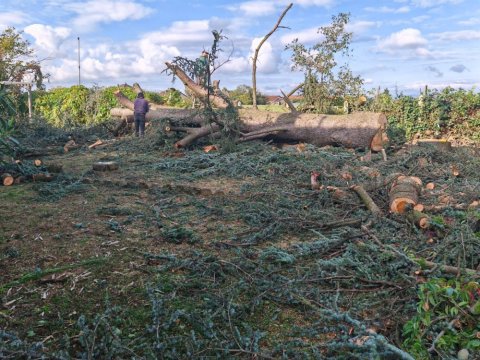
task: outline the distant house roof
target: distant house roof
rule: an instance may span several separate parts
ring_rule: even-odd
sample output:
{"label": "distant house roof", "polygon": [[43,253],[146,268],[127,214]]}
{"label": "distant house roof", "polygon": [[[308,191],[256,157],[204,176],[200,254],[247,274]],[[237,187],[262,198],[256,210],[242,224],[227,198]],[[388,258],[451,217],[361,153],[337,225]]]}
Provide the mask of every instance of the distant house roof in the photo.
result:
{"label": "distant house roof", "polygon": [[[283,97],[284,96],[274,95],[267,95],[266,98],[267,103],[270,104],[283,104],[285,103]],[[293,102],[299,102],[303,100],[303,96],[301,95],[293,95],[288,98]]]}

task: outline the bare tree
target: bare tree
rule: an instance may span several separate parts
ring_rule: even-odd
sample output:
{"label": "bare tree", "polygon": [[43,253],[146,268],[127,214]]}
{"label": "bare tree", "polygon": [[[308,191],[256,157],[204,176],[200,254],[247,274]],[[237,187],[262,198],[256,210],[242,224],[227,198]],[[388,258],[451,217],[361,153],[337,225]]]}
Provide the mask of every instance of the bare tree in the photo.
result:
{"label": "bare tree", "polygon": [[279,28],[288,28],[283,26],[279,26],[286,13],[292,8],[293,4],[291,2],[283,12],[279,18],[273,29],[264,37],[258,45],[256,49],[253,57],[252,72],[252,81],[253,95],[252,93],[253,101],[253,107],[257,110],[256,85],[256,79],[257,61],[259,52],[262,46],[273,33]]}

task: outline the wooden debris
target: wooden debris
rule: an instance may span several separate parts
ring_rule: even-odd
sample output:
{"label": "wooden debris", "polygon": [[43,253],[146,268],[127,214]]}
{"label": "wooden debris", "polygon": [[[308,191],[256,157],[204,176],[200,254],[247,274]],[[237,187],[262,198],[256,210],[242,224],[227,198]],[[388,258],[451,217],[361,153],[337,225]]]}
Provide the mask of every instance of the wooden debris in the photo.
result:
{"label": "wooden debris", "polygon": [[36,159],[33,161],[34,165],[34,166],[39,167],[43,164],[42,160],[40,159]]}
{"label": "wooden debris", "polygon": [[426,229],[429,228],[430,224],[430,220],[428,216],[419,211],[414,210],[407,213],[407,218],[418,227],[422,229]]}
{"label": "wooden debris", "polygon": [[3,186],[9,186],[13,185],[15,180],[13,176],[12,175],[8,173],[3,173],[5,174],[2,174],[0,178],[1,178]]}
{"label": "wooden debris", "polygon": [[419,203],[420,204],[416,204],[413,208],[413,210],[420,212],[423,212],[425,208],[425,206],[424,205]]}
{"label": "wooden debris", "polygon": [[207,153],[211,151],[217,151],[218,149],[219,148],[215,145],[208,145],[203,148],[204,152]]}
{"label": "wooden debris", "polygon": [[435,183],[431,182],[429,184],[428,182],[425,186],[425,189],[429,190],[433,190],[435,187]]}
{"label": "wooden debris", "polygon": [[410,205],[415,206],[418,202],[421,190],[422,182],[420,178],[411,176],[399,176],[393,183],[389,193],[390,203],[390,211],[393,213],[402,213],[406,211],[407,204],[412,204]]}
{"label": "wooden debris", "polygon": [[39,173],[31,175],[34,182],[49,182],[53,180],[54,179],[54,175],[47,173]]}
{"label": "wooden debris", "polygon": [[382,157],[384,161],[387,161],[387,155],[385,149],[382,148],[381,151]]}
{"label": "wooden debris", "polygon": [[119,166],[118,162],[112,161],[101,161],[93,164],[93,170],[96,171],[111,171],[118,170]]}
{"label": "wooden debris", "polygon": [[16,185],[26,182],[27,178],[26,176],[19,176],[15,178],[14,184]]}
{"label": "wooden debris", "polygon": [[351,187],[352,190],[356,192],[365,205],[374,215],[379,216],[383,215],[382,211],[381,210],[366,191],[361,185],[356,185]]}
{"label": "wooden debris", "polygon": [[320,173],[315,171],[312,171],[311,174],[311,179],[310,177],[311,185],[311,189],[314,190],[320,189],[320,185],[318,181],[318,177],[320,176]]}
{"label": "wooden debris", "polygon": [[421,147],[430,147],[438,150],[445,151],[451,151],[452,149],[452,143],[445,139],[420,139],[422,140],[417,140],[416,144]]}
{"label": "wooden debris", "polygon": [[104,144],[102,140],[97,140],[96,142],[88,146],[89,149],[93,149],[100,145]]}
{"label": "wooden debris", "polygon": [[65,144],[63,148],[65,153],[69,152],[70,150],[75,149],[79,147],[73,139],[71,140],[70,140]]}

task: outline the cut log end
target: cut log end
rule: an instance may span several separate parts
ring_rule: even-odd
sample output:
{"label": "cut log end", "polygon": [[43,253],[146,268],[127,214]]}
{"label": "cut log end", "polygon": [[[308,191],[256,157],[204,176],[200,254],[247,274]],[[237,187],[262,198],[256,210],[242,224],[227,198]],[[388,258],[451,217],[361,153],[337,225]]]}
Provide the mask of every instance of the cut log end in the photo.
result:
{"label": "cut log end", "polygon": [[42,160],[38,159],[35,159],[34,161],[34,165],[37,167],[39,167],[43,164]]}
{"label": "cut log end", "polygon": [[3,186],[9,186],[13,185],[15,180],[13,176],[7,173],[6,173],[2,175],[1,174],[1,178]]}
{"label": "cut log end", "polygon": [[117,162],[113,161],[100,161],[102,162],[97,162],[93,164],[93,170],[96,171],[112,171],[117,170],[119,169],[119,165]]}
{"label": "cut log end", "polygon": [[390,206],[390,211],[393,213],[405,213],[408,208],[408,205],[411,205],[412,207],[416,205],[415,201],[409,198],[397,198],[393,200],[392,199]]}

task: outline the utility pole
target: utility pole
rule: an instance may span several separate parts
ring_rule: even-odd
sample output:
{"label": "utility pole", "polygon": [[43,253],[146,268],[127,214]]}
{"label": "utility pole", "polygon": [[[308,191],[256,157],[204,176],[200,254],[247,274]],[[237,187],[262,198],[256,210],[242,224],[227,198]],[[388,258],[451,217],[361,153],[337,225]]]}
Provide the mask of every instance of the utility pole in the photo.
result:
{"label": "utility pole", "polygon": [[80,37],[77,37],[78,43],[78,84],[80,87],[81,83],[81,73],[80,56]]}

